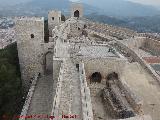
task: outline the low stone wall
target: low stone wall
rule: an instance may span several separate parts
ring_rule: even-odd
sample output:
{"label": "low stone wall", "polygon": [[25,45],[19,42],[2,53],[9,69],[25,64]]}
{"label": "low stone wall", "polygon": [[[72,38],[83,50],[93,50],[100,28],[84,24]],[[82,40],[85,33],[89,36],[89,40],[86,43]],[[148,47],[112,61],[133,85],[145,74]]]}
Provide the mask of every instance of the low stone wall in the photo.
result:
{"label": "low stone wall", "polygon": [[122,50],[126,51],[127,53],[131,55],[131,57],[142,65],[142,68],[143,66],[145,70],[146,69],[150,75],[151,74],[153,77],[154,78],[159,82],[160,85],[160,77],[152,67],[148,64],[147,63],[144,59],[143,61],[143,58],[142,58],[131,49],[127,46],[122,43],[123,42],[117,41],[117,47],[118,47]]}
{"label": "low stone wall", "polygon": [[138,116],[124,119],[117,119],[120,120],[152,120],[152,118],[148,115],[144,115],[142,116]]}
{"label": "low stone wall", "polygon": [[[59,116],[59,108],[61,93],[61,89],[64,89],[62,88],[62,84],[63,74],[62,76],[63,72],[63,63],[62,61],[61,65],[58,78],[57,85],[56,84],[57,88],[56,86],[56,92],[54,97],[52,111],[51,112],[51,116]],[[53,120],[51,117],[50,120]]]}
{"label": "low stone wall", "polygon": [[36,74],[33,80],[30,88],[27,96],[25,102],[20,116],[21,116],[19,120],[25,120],[25,116],[26,116],[30,105],[33,94],[34,93],[37,82],[39,76],[40,75]]}
{"label": "low stone wall", "polygon": [[80,83],[81,91],[81,95],[82,109],[82,116],[83,118],[81,119],[86,120],[93,120],[93,114],[92,107],[91,98],[90,91],[89,87],[87,87],[86,75],[85,74],[84,63],[80,63],[79,66]]}
{"label": "low stone wall", "polygon": [[143,46],[146,50],[151,50],[151,52],[152,52],[158,56],[160,55],[160,41],[154,39],[148,38],[146,38]]}
{"label": "low stone wall", "polygon": [[85,68],[85,72],[87,77],[87,81],[89,82],[90,78],[91,77],[93,73],[98,72],[101,74],[102,78],[102,83],[103,81],[105,85],[107,75],[113,72],[116,72],[121,78],[121,74],[122,76],[125,68],[125,66],[127,61],[125,59],[117,58],[110,58],[108,57],[107,59],[103,58],[94,59],[92,58],[88,58],[84,59]]}
{"label": "low stone wall", "polygon": [[128,102],[131,106],[136,114],[139,115],[143,115],[143,111],[142,108],[143,102],[139,96],[137,96],[129,86],[128,84],[127,86],[127,83],[121,80],[122,81],[118,81],[120,82],[118,83],[120,88],[123,90],[123,94],[124,93],[126,98]]}

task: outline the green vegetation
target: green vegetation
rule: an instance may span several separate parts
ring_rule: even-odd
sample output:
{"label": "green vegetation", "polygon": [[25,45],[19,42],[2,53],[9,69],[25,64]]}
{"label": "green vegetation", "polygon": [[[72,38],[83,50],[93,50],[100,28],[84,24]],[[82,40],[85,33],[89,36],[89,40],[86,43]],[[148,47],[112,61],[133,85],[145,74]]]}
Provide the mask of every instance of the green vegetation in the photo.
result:
{"label": "green vegetation", "polygon": [[10,45],[4,49],[1,49],[0,52],[0,120],[3,120],[2,116],[12,116],[17,114],[21,111],[23,103],[22,100],[22,87],[20,74],[19,63],[18,57],[17,46],[15,42],[14,44]]}

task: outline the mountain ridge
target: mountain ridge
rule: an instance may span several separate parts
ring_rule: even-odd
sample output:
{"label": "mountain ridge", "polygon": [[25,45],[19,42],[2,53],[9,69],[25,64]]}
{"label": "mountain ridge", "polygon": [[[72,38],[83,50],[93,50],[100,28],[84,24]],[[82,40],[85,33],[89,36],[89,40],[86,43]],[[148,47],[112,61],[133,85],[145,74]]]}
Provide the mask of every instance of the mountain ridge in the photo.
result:
{"label": "mountain ridge", "polygon": [[[112,16],[117,17],[126,17],[145,16],[149,16],[156,15],[160,13],[160,10],[157,9],[151,6],[143,5],[136,3],[131,2],[123,0],[98,0],[100,1],[94,0],[81,0],[81,1],[84,5],[85,10],[85,14],[98,13],[96,14]],[[60,10],[65,13],[69,14],[69,11],[70,5],[72,2],[68,0],[30,0],[29,2],[25,2],[21,3],[11,6],[7,6],[3,8],[0,8],[0,13],[1,16],[8,15],[17,16],[17,14],[20,15],[27,15],[43,16],[47,14],[49,10],[54,9]]]}

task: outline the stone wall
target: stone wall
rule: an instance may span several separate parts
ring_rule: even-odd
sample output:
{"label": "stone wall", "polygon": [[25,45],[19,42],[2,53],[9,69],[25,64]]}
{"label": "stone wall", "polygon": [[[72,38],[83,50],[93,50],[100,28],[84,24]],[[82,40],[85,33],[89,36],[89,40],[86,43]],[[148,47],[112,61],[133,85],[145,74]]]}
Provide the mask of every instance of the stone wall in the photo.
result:
{"label": "stone wall", "polygon": [[30,78],[31,79],[34,77],[35,73],[43,73],[43,69],[41,63],[42,52],[43,54],[41,43],[44,43],[44,18],[21,18],[16,21],[16,36],[18,52],[20,66],[22,79],[23,79],[23,85],[26,89],[27,91],[29,88],[30,82]]}
{"label": "stone wall", "polygon": [[48,14],[48,22],[49,34],[50,36],[54,36],[52,34],[52,30],[53,30],[55,26],[57,26],[61,24],[61,11],[52,10],[54,11],[49,11]]}
{"label": "stone wall", "polygon": [[147,63],[144,59],[143,61],[143,58],[142,58],[137,54],[134,52],[135,51],[131,49],[127,46],[122,43],[123,42],[118,41],[117,42],[116,46],[121,50],[125,51],[135,60],[133,61],[138,61],[136,62],[141,63],[139,64],[143,66],[142,67],[146,70],[147,70],[148,73],[152,75],[152,77],[158,81],[160,84],[160,77],[152,67],[148,64]]}
{"label": "stone wall", "polygon": [[125,94],[125,96],[128,102],[131,106],[136,114],[139,115],[143,115],[143,111],[142,108],[143,102],[140,97],[136,95],[134,91],[128,86],[130,85],[126,85],[128,84],[122,80],[120,80],[118,84],[121,89],[122,89],[124,94]]}
{"label": "stone wall", "polygon": [[93,31],[95,31],[99,33],[106,34],[106,35],[114,37],[120,40],[126,39],[129,38],[134,38],[134,36],[137,36],[137,32],[129,29],[115,26],[105,24],[96,22],[88,21],[87,20],[88,25],[87,23],[87,29],[89,29]]}
{"label": "stone wall", "polygon": [[84,63],[79,63],[79,70],[80,80],[81,94],[82,109],[82,114],[83,118],[81,119],[86,120],[93,120],[93,115],[92,106],[91,99],[90,90],[88,86],[87,87],[86,73],[85,75]]}
{"label": "stone wall", "polygon": [[140,115],[142,116],[138,116],[125,119],[117,119],[120,120],[152,120],[152,118],[148,115]]}
{"label": "stone wall", "polygon": [[[58,116],[63,113],[59,113],[59,107],[61,95],[61,89],[64,89],[62,88],[62,84],[63,74],[62,76],[63,72],[63,61],[60,66],[60,68],[59,73],[57,77],[58,77],[56,85],[56,92],[54,97],[52,111],[51,112],[51,116]],[[51,118],[50,120],[52,120]]]}
{"label": "stone wall", "polygon": [[85,68],[87,79],[88,80],[90,80],[90,76],[94,73],[96,72],[100,72],[102,76],[102,80],[106,80],[107,75],[113,72],[119,73],[118,74],[120,77],[123,73],[125,67],[126,61],[126,60],[118,58],[114,58],[102,59],[104,58],[95,59],[89,58],[91,59],[86,59],[84,60]]}
{"label": "stone wall", "polygon": [[35,88],[37,83],[38,77],[39,77],[37,73],[36,75],[35,75],[30,88],[27,96],[25,102],[23,106],[22,111],[20,116],[21,116],[19,120],[25,120],[25,118],[27,115],[28,110],[31,102],[32,97],[34,93]]}
{"label": "stone wall", "polygon": [[128,46],[128,47],[132,49],[137,48],[139,48],[143,46],[145,42],[145,38],[143,37],[134,37],[136,38],[132,38],[124,40],[123,39],[123,43]]}
{"label": "stone wall", "polygon": [[83,17],[83,8],[82,4],[79,4],[75,3],[77,4],[73,3],[71,7],[71,17],[74,17],[74,13],[77,9],[79,12],[79,17]]}
{"label": "stone wall", "polygon": [[83,22],[77,21],[79,20],[74,20],[74,23],[70,24],[70,34],[69,35],[73,37],[80,36],[82,36],[82,32],[84,28],[85,23]]}
{"label": "stone wall", "polygon": [[145,49],[152,52],[157,55],[160,55],[160,41],[154,40],[155,39],[146,38],[143,46],[144,48]]}

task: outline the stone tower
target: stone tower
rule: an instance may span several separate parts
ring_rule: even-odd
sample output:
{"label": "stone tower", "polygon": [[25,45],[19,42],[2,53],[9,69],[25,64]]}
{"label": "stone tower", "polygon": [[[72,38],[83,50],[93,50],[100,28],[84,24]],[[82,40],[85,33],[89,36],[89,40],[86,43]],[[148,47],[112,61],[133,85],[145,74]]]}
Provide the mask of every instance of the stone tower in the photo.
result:
{"label": "stone tower", "polygon": [[25,90],[28,90],[31,82],[35,74],[39,73],[43,73],[43,68],[41,64],[42,48],[42,46],[44,42],[44,18],[38,18],[32,17],[34,18],[30,18],[26,17],[28,18],[21,18],[16,21],[16,36],[18,51],[19,60],[21,72],[23,86],[25,87]]}
{"label": "stone tower", "polygon": [[52,10],[54,11],[49,11],[48,16],[48,25],[49,31],[49,35],[52,36],[52,30],[53,30],[55,26],[57,26],[61,24],[61,11],[60,11]]}
{"label": "stone tower", "polygon": [[82,17],[83,17],[83,5],[79,3],[73,3],[71,6],[71,17],[79,17],[77,18]]}

